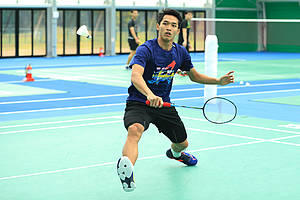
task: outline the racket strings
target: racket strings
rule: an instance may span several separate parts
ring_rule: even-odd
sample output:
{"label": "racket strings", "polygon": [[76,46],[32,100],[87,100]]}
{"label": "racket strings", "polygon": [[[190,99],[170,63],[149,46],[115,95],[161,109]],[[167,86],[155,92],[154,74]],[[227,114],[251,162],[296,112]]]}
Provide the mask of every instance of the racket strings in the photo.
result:
{"label": "racket strings", "polygon": [[237,112],[237,109],[235,105],[230,101],[224,98],[217,97],[219,98],[213,98],[207,101],[204,106],[203,111],[205,118],[210,121],[214,123],[218,123],[219,124],[228,122],[232,121],[235,117]]}

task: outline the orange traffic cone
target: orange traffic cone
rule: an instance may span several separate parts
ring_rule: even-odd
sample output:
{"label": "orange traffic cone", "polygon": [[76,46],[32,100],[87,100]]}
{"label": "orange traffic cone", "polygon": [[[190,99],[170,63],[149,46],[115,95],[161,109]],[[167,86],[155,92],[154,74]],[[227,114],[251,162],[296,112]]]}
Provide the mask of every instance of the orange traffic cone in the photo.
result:
{"label": "orange traffic cone", "polygon": [[25,82],[34,81],[34,78],[32,76],[32,68],[30,64],[25,68],[25,72],[26,76],[23,80]]}
{"label": "orange traffic cone", "polygon": [[102,48],[100,48],[100,52],[98,56],[103,57],[104,57],[104,49]]}

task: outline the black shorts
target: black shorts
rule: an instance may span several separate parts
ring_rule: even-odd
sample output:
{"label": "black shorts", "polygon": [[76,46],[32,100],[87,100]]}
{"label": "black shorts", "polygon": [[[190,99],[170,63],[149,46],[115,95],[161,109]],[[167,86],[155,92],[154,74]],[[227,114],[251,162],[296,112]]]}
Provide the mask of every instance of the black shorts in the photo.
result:
{"label": "black shorts", "polygon": [[137,49],[138,45],[135,40],[136,39],[128,39],[129,47],[130,45],[130,50],[135,51]]}
{"label": "black shorts", "polygon": [[125,127],[127,130],[129,126],[135,123],[138,123],[144,126],[144,131],[148,129],[150,123],[154,124],[158,129],[162,133],[170,139],[174,143],[180,143],[185,141],[187,137],[186,130],[182,121],[174,107],[168,108],[156,108],[150,107],[145,104],[140,102],[131,101],[126,104],[124,119],[123,117]]}

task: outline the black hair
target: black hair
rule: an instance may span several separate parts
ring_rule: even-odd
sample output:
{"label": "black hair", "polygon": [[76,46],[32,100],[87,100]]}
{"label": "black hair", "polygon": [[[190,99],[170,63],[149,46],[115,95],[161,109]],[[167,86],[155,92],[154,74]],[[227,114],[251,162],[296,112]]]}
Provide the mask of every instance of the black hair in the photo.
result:
{"label": "black hair", "polygon": [[178,20],[178,27],[180,28],[182,22],[182,18],[179,12],[173,9],[165,9],[161,10],[158,14],[157,21],[158,24],[160,24],[165,15],[171,15],[177,18]]}
{"label": "black hair", "polygon": [[135,11],[139,11],[135,9],[134,9],[129,12],[133,13]]}
{"label": "black hair", "polygon": [[184,14],[185,15],[189,13],[194,13],[192,11],[188,10],[189,11],[185,11]]}

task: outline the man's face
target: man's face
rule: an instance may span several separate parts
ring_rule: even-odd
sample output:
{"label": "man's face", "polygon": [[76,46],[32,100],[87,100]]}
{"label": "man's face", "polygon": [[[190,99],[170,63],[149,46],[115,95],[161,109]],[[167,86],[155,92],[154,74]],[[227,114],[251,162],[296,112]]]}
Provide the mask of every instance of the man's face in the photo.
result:
{"label": "man's face", "polygon": [[169,15],[165,15],[162,20],[161,23],[156,25],[158,27],[156,27],[159,32],[159,37],[165,41],[173,41],[175,37],[179,32],[178,20],[175,16]]}
{"label": "man's face", "polygon": [[137,12],[136,10],[132,12],[131,15],[135,20],[138,16],[138,10]]}
{"label": "man's face", "polygon": [[187,13],[185,18],[187,19],[185,20],[191,20],[193,17],[193,15],[190,11],[189,13]]}

